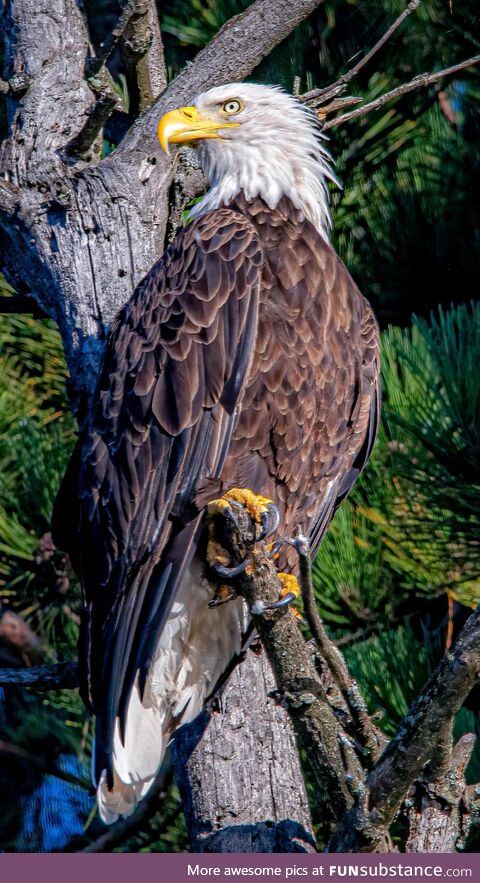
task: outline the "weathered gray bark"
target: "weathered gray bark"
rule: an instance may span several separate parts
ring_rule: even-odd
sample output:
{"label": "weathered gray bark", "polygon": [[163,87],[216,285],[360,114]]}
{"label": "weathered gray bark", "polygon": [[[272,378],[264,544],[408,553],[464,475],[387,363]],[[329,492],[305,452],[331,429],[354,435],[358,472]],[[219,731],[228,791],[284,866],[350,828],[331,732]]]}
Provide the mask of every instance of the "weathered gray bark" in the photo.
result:
{"label": "weathered gray bark", "polygon": [[[100,126],[109,108],[108,74],[100,69],[89,81],[85,66],[90,48],[85,24],[76,0],[4,0],[5,80],[9,82],[9,135],[0,152],[0,244],[3,268],[23,295],[31,293],[43,310],[58,321],[72,378],[72,400],[82,413],[94,389],[103,352],[106,326],[163,250],[173,163],[159,152],[154,130],[161,114],[175,106],[191,102],[198,93],[211,86],[244,77],[323,0],[256,0],[243,15],[232,19],[198,57],[143,114],[112,156],[98,163]],[[213,716],[187,768],[190,815],[195,836],[204,849],[310,849],[310,823],[294,739],[284,711],[265,697],[270,682],[265,659],[261,660],[262,678],[256,676],[256,661],[239,667],[222,700],[224,711]],[[294,703],[300,701],[307,737],[310,732],[334,782],[336,818],[350,805],[331,844],[331,850],[374,849],[385,843],[388,827],[410,786],[435,754],[438,720],[450,721],[480,670],[477,613],[473,615],[454,651],[449,655],[366,780],[365,800],[359,797],[362,775],[348,739],[341,758],[334,714],[324,702],[325,721],[319,713],[321,693],[313,695],[304,680],[315,681],[310,659],[298,673],[282,646],[300,648],[297,635],[276,617],[266,618],[265,645],[276,664],[279,681],[301,738],[303,730]],[[127,32],[135,62],[142,105],[164,84],[164,60],[151,0],[128,0],[138,18],[132,18]],[[412,821],[412,849],[422,842],[424,823]],[[61,677],[73,685],[76,675],[75,667],[61,671]],[[450,832],[458,811],[441,820]],[[217,776],[220,765],[229,771],[224,786]],[[342,778],[345,761],[350,778],[348,788]],[[178,757],[185,758],[185,747],[179,746]],[[427,805],[431,817],[439,807]],[[210,833],[207,820],[217,819]],[[210,772],[217,772],[215,787]]]}
{"label": "weathered gray bark", "polygon": [[287,711],[275,702],[275,698],[264,699],[277,688],[265,652],[258,656],[249,650],[245,659],[233,672],[226,686],[214,703],[210,716],[205,710],[201,719],[183,730],[173,749],[173,756],[186,811],[193,849],[202,852],[310,852],[315,850],[308,804],[297,752],[290,750],[295,743],[291,724]]}
{"label": "weathered gray bark", "polygon": [[[45,312],[57,321],[62,337],[71,378],[72,404],[82,415],[94,390],[104,349],[106,326],[132,293],[138,282],[163,252],[173,163],[160,152],[156,137],[156,122],[167,109],[193,101],[198,93],[214,85],[243,78],[323,0],[257,0],[243,15],[235,17],[144,113],[112,155],[98,163],[98,139],[89,145],[84,133],[97,131],[109,101],[108,88],[96,74],[89,82],[85,67],[90,49],[85,23],[76,0],[3,0],[3,30],[7,36],[4,79],[21,84],[24,91],[11,91],[8,97],[9,135],[0,152],[0,242],[1,268],[22,294],[31,294]],[[142,67],[153,95],[164,78],[164,63],[159,36],[149,3],[148,12],[152,37]],[[265,815],[256,822],[277,818],[275,804],[285,781],[275,782],[282,766],[278,764],[270,771],[271,786],[256,808]],[[292,733],[284,729],[282,751],[293,773],[297,753]],[[296,797],[289,812],[286,800],[284,814],[296,821],[297,805],[304,807],[297,823],[308,828],[304,804]],[[250,714],[252,743],[262,730],[260,692],[256,715]],[[303,781],[297,764],[297,781],[290,793],[303,794]],[[250,790],[260,787],[252,764]],[[277,843],[276,836],[263,842],[267,850]],[[139,27],[129,32],[128,39],[139,39]],[[234,805],[232,796],[231,812],[241,814],[242,808]],[[139,9],[146,10],[145,0],[139,0]],[[248,695],[249,679],[242,690]],[[236,678],[242,683],[242,668]]]}
{"label": "weathered gray bark", "polygon": [[[142,116],[113,155],[96,164],[72,166],[61,157],[67,146],[78,134],[95,108],[95,96],[83,72],[89,49],[85,24],[75,0],[42,0],[32,6],[32,0],[6,0],[4,27],[10,41],[7,46],[5,79],[25,72],[34,79],[19,104],[15,96],[9,99],[10,134],[0,156],[0,224],[4,269],[17,286],[31,291],[44,310],[58,322],[76,395],[92,394],[103,352],[105,326],[131,295],[135,287],[162,252],[168,213],[168,194],[173,168],[172,161],[162,154],[156,140],[156,124],[167,109],[189,102],[205,88],[244,77],[323,0],[279,0],[273,5],[266,0],[258,0],[242,15],[232,19]],[[163,69],[163,56],[156,65]]]}
{"label": "weathered gray bark", "polygon": [[411,799],[407,801],[409,828],[409,834],[406,844],[406,851],[416,853],[451,853],[464,846],[471,821],[471,817],[464,775],[475,743],[475,736],[468,734],[461,738],[446,758],[445,769],[441,770],[425,779],[418,781],[412,791]]}
{"label": "weathered gray bark", "polygon": [[456,641],[415,701],[376,765],[366,779],[364,796],[344,817],[330,843],[330,852],[377,852],[385,832],[389,827],[407,794],[410,784],[421,777],[427,764],[432,764],[434,783],[438,767],[443,764],[447,770],[456,764],[450,757],[451,743],[451,728],[455,715],[480,677],[480,606],[471,615]]}

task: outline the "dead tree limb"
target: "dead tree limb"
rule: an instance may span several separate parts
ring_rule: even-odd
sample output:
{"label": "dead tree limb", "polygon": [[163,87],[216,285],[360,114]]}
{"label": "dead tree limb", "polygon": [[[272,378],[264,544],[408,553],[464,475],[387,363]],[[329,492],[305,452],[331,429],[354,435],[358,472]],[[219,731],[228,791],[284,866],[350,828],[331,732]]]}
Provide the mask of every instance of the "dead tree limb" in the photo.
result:
{"label": "dead tree limb", "polygon": [[414,853],[452,853],[463,847],[472,820],[468,800],[464,774],[475,744],[475,735],[466,733],[457,743],[449,754],[445,770],[434,778],[427,776],[417,782],[410,793],[407,803],[409,827],[409,834],[404,851]]}
{"label": "dead tree limb", "polygon": [[89,59],[87,63],[87,71],[89,76],[97,75],[105,65],[116,47],[122,39],[127,28],[133,16],[143,14],[145,10],[145,0],[124,0],[123,7],[115,24],[107,37],[100,46],[99,50],[94,58]]}
{"label": "dead tree limb", "polygon": [[346,815],[332,838],[329,848],[331,852],[345,852],[376,851],[379,845],[405,798],[412,783],[421,777],[426,764],[438,758],[438,737],[450,723],[477,681],[480,674],[480,606],[470,617],[460,633],[454,646],[445,656],[439,666],[417,698],[381,757],[367,778],[364,797]]}
{"label": "dead tree limb", "polygon": [[[332,821],[340,819],[363,789],[364,771],[353,742],[329,702],[308,647],[292,614],[288,609],[273,610],[268,607],[278,599],[281,586],[273,562],[268,556],[268,550],[264,542],[253,545],[250,567],[235,580],[235,586],[246,602],[253,616],[254,623],[273,669],[277,687],[276,700],[288,710],[299,745],[307,753],[315,779],[326,829]],[[214,521],[215,536],[229,555],[234,566],[240,559],[239,548],[250,548],[254,537],[250,518],[245,512],[237,515],[237,527],[233,528],[229,520],[217,515]]]}
{"label": "dead tree limb", "polygon": [[156,6],[154,0],[143,0],[138,5],[137,9],[130,19],[124,32],[122,40],[123,49],[126,59],[134,73],[137,86],[139,111],[143,111],[165,90],[168,82],[163,47]]}
{"label": "dead tree limb", "polygon": [[349,82],[357,76],[359,72],[363,69],[380,50],[399,28],[408,16],[417,9],[422,0],[411,0],[407,7],[398,17],[370,50],[351,68],[333,84],[327,87],[320,89],[314,89],[302,95],[301,100],[314,108],[320,104],[324,105],[329,101],[342,93],[346,88]]}
{"label": "dead tree limb", "polygon": [[187,726],[178,733],[172,749],[177,781],[181,791],[192,849],[196,852],[236,852],[240,853],[303,852],[316,851],[307,796],[289,714],[275,699],[276,683],[265,654],[248,650],[245,660],[236,667],[219,694],[214,696],[198,720]]}
{"label": "dead tree limb", "polygon": [[38,666],[27,668],[8,668],[0,669],[0,687],[17,686],[23,688],[34,688],[38,690],[78,689],[79,684],[78,665],[77,661],[67,661],[54,664]]}
{"label": "dead tree limb", "polygon": [[328,666],[334,680],[339,689],[350,714],[354,726],[355,734],[360,744],[365,750],[365,757],[366,765],[370,766],[379,756],[381,744],[376,730],[369,716],[363,699],[356,683],[349,674],[344,658],[337,646],[329,639],[317,609],[314,594],[310,553],[308,541],[304,536],[298,536],[295,540],[291,541],[297,550],[299,557],[302,597],[306,618],[312,635],[319,651]]}
{"label": "dead tree limb", "polygon": [[325,122],[322,126],[323,131],[354,120],[379,109],[389,102],[420,88],[424,88],[449,78],[463,70],[480,63],[480,54],[450,67],[437,72],[419,74],[410,81],[399,86],[376,99],[353,110]]}

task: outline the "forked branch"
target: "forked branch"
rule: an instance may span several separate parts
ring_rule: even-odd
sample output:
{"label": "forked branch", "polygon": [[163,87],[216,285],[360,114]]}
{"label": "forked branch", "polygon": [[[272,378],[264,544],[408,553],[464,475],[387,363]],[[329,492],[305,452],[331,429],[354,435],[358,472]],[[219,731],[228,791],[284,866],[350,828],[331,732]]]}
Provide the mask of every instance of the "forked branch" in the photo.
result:
{"label": "forked branch", "polygon": [[302,95],[301,100],[313,107],[320,105],[324,105],[329,101],[342,93],[346,88],[349,82],[356,77],[359,73],[381,49],[402,24],[409,15],[417,9],[420,4],[421,0],[411,0],[407,7],[392,24],[372,48],[350,69],[333,84],[322,89],[314,89]]}
{"label": "forked branch", "polygon": [[375,851],[398,811],[412,783],[421,777],[427,764],[438,759],[439,739],[451,723],[480,676],[480,606],[469,618],[452,649],[446,654],[439,666],[417,698],[381,757],[367,778],[365,795],[343,819],[330,844],[330,851],[339,852]]}
{"label": "forked branch", "polygon": [[[337,117],[322,123],[322,130],[327,130],[344,124],[350,121],[361,117],[379,109],[390,102],[420,88],[424,88],[451,78],[461,71],[480,63],[480,55],[476,55],[460,63],[436,72],[419,74],[411,80],[380,96],[376,99]],[[322,116],[322,108],[317,112]]]}

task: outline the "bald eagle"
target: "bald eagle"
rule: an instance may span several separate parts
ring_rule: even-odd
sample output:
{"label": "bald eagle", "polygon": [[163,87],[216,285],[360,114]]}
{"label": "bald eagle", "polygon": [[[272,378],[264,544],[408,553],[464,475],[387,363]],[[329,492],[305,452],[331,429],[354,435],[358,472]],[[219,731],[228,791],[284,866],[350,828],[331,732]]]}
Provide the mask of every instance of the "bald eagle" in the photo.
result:
{"label": "bald eagle", "polygon": [[[68,551],[83,585],[84,607],[80,647],[83,697],[96,718],[93,770],[102,818],[108,823],[131,813],[153,782],[175,729],[194,718],[243,643],[250,617],[241,597],[211,609],[218,581],[204,554],[205,508],[210,501],[260,501],[257,511],[277,511],[279,536],[301,530],[317,550],[334,513],[367,462],[375,437],[379,412],[379,352],[377,326],[371,310],[327,240],[330,223],[326,180],[333,176],[312,112],[279,89],[251,84],[231,84],[201,93],[193,105],[169,112],[159,122],[158,137],[165,151],[175,144],[194,143],[211,187],[190,213],[190,221],[143,280],[112,325],[92,413],[80,436],[56,504],[56,542]],[[287,574],[295,574],[295,554],[282,548],[279,568]]]}

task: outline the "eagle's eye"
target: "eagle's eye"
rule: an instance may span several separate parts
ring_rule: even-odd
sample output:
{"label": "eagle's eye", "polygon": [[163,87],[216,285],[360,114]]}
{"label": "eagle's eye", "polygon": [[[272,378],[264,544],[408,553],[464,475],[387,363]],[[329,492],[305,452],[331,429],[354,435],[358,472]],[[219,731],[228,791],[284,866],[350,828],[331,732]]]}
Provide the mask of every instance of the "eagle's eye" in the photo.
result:
{"label": "eagle's eye", "polygon": [[243,109],[243,105],[241,101],[237,99],[231,99],[227,101],[222,105],[222,111],[229,115],[237,114]]}

